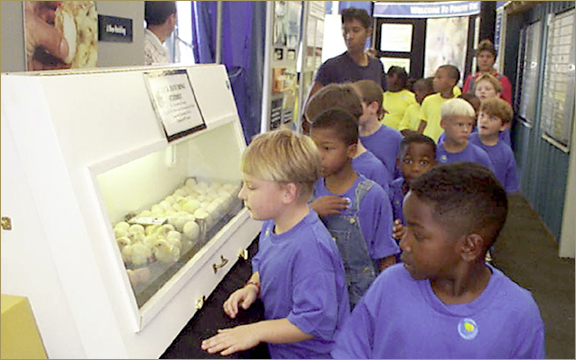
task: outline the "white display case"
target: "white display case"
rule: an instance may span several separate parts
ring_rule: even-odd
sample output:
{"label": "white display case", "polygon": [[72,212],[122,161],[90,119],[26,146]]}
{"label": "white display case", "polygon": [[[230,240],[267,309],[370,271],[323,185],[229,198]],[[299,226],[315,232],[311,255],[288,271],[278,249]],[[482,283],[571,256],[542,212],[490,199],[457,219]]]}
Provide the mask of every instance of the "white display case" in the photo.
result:
{"label": "white display case", "polygon": [[[246,145],[225,68],[220,65],[198,65],[190,67],[151,67],[17,74],[2,74],[2,216],[12,221],[12,230],[2,230],[2,293],[29,296],[49,358],[158,358],[195,313],[256,236],[261,225],[250,218],[237,196],[241,183],[239,162]],[[175,72],[192,91],[195,125],[171,132],[170,127],[180,121],[177,117],[168,120],[159,108],[162,101],[149,82],[150,77],[171,79]]]}

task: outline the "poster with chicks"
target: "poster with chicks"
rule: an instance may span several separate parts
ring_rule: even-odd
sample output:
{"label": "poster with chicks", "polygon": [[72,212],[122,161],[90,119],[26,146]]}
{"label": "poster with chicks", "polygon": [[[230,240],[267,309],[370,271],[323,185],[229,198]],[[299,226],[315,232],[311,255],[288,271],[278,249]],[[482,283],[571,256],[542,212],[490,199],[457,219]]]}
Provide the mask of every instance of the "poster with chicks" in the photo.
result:
{"label": "poster with chicks", "polygon": [[92,68],[97,67],[98,18],[94,1],[24,1],[24,33],[26,56],[26,69],[30,71],[77,68]]}

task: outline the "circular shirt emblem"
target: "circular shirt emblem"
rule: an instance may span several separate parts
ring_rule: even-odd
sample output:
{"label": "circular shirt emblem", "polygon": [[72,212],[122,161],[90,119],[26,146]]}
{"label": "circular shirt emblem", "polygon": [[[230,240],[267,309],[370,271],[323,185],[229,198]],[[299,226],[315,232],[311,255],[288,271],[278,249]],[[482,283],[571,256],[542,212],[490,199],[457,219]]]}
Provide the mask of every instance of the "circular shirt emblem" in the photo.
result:
{"label": "circular shirt emblem", "polygon": [[440,159],[441,163],[446,163],[447,161],[448,160],[446,155],[442,155]]}
{"label": "circular shirt emblem", "polygon": [[467,318],[460,320],[458,324],[458,331],[461,337],[466,340],[471,340],[475,338],[477,336],[478,332],[478,327],[476,323],[473,319]]}

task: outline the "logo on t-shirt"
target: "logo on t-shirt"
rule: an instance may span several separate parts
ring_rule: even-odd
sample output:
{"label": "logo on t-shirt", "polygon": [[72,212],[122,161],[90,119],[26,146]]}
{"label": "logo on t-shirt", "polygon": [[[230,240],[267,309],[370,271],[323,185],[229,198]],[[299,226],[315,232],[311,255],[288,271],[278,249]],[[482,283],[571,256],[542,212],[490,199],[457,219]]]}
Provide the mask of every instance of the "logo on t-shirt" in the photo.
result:
{"label": "logo on t-shirt", "polygon": [[448,160],[446,155],[441,155],[440,162],[442,163],[446,163]]}
{"label": "logo on t-shirt", "polygon": [[467,318],[463,318],[458,324],[458,331],[461,337],[466,340],[470,340],[474,339],[477,335],[478,331],[478,327],[476,323],[473,319]]}

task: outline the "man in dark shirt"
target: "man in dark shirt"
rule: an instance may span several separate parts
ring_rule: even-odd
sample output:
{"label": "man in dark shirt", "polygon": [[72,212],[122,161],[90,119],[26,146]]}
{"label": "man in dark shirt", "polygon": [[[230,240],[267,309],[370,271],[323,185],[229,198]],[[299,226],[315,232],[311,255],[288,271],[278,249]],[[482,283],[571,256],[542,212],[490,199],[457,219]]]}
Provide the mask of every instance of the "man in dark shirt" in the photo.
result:
{"label": "man in dark shirt", "polygon": [[372,35],[372,19],[364,9],[352,8],[347,8],[342,11],[342,33],[348,50],[342,54],[327,60],[322,64],[318,70],[313,84],[309,92],[306,103],[320,88],[332,83],[338,83],[353,82],[366,79],[370,79],[381,85],[384,89],[386,88],[385,77],[383,66],[379,59],[374,58],[370,56],[363,50],[367,39]]}

